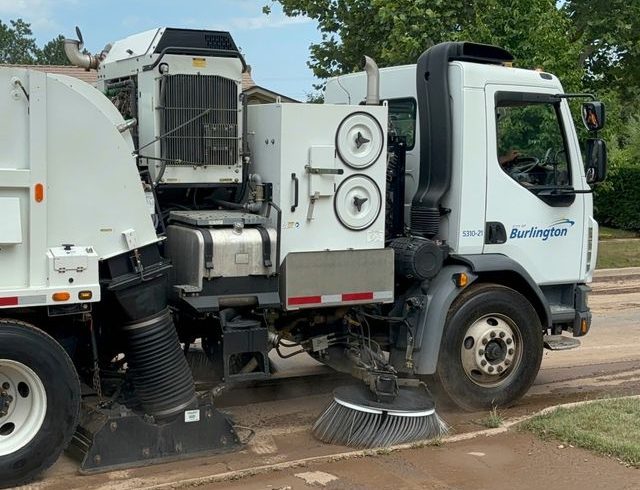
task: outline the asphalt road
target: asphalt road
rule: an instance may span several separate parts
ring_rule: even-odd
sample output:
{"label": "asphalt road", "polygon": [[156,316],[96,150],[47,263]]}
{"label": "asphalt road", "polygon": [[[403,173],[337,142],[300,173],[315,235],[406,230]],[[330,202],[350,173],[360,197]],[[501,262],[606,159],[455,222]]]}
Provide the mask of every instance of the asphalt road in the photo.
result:
{"label": "asphalt road", "polygon": [[[235,390],[225,395],[220,405],[233,415],[238,424],[252,428],[256,434],[246,449],[237,453],[88,476],[78,476],[76,462],[65,456],[33,488],[68,490],[84,488],[108,489],[167,488],[200,485],[208,481],[216,481],[214,475],[252,468],[260,468],[257,475],[232,484],[228,482],[212,483],[210,488],[294,488],[309,488],[305,480],[295,474],[316,471],[318,464],[305,463],[306,469],[284,469],[290,462],[308,458],[317,458],[325,462],[347,449],[318,443],[309,433],[310,426],[329,400],[331,389],[345,381],[310,362],[297,360],[293,368],[299,372],[286,382],[276,380],[248,389]],[[581,347],[571,351],[545,352],[542,368],[534,386],[520,404],[502,413],[507,418],[534,412],[543,407],[565,402],[621,394],[640,394],[640,307],[640,292],[619,294],[594,295],[590,300],[595,319],[590,334],[583,339]],[[412,471],[420,457],[432,457],[439,461],[446,461],[446,454],[456,455],[456,449],[424,448],[403,453],[395,453],[392,459],[380,463],[380,468],[390,465],[398,471],[405,465],[412,476],[406,484],[398,484],[397,488],[422,488],[419,482],[423,481],[427,488],[468,488],[464,485],[452,485],[440,476],[434,480],[421,480],[420,472]],[[326,483],[328,488],[395,488],[386,484],[376,466],[367,459],[367,464],[354,460],[343,462],[336,474],[360,475],[360,480],[340,478]],[[441,415],[452,425],[456,434],[482,429],[478,421],[487,414],[461,412],[447,408]],[[511,464],[508,457],[495,465],[495,474]],[[279,464],[281,471],[277,475],[263,468]],[[530,463],[540,465],[551,457],[542,455]],[[528,438],[523,444],[529,444],[535,454],[538,442]],[[292,376],[285,368],[277,377]],[[515,480],[503,479],[503,483],[518,484]],[[612,480],[610,488],[622,488]],[[563,461],[564,456],[559,454],[557,462]],[[570,457],[567,466],[576,463]],[[456,464],[451,464],[451,472],[455,470]],[[483,483],[474,488],[485,488]],[[483,465],[482,458],[474,456]]]}

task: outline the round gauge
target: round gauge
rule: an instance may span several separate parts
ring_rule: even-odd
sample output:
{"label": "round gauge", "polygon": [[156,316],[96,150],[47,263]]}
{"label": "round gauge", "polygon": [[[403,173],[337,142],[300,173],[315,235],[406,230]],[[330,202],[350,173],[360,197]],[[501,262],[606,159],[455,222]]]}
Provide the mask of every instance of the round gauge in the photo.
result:
{"label": "round gauge", "polygon": [[377,120],[367,113],[361,112],[356,112],[346,117],[339,126],[336,136],[336,147],[339,155],[342,161],[349,166],[356,169],[365,169],[377,161],[383,149],[384,143],[384,137],[382,129]]}
{"label": "round gauge", "polygon": [[337,189],[334,199],[334,208],[336,215],[340,221],[346,228],[357,231],[367,229],[375,222],[379,215],[382,207],[382,198],[380,190],[377,184],[368,176],[356,174],[344,180]]}

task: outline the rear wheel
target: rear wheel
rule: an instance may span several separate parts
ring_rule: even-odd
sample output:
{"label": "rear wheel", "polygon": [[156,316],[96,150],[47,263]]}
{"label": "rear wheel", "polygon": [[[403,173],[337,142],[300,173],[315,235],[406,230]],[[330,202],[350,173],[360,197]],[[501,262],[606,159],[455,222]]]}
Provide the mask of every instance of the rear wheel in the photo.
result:
{"label": "rear wheel", "polygon": [[71,438],[76,426],[80,403],[80,386],[76,371],[66,352],[53,338],[31,325],[16,321],[0,320],[0,486],[5,487],[15,486],[29,482],[54,463]]}
{"label": "rear wheel", "polygon": [[542,329],[538,315],[528,300],[518,292],[502,286],[491,284],[480,284],[471,288],[455,301],[451,308],[443,336],[435,380],[438,385],[437,392],[445,393],[456,405],[468,410],[481,410],[510,405],[522,397],[533,383],[539,370],[543,351],[543,340]]}

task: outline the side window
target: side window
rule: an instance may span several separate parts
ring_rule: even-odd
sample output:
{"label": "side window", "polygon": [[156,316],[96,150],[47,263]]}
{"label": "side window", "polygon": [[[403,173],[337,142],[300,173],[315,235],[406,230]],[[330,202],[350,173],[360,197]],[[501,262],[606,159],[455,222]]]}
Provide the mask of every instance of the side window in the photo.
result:
{"label": "side window", "polygon": [[502,93],[498,95],[496,103],[497,153],[498,161],[501,167],[511,178],[532,191],[560,187],[569,187],[571,183],[570,166],[560,110],[560,102],[552,100],[547,96]]}
{"label": "side window", "polygon": [[397,135],[404,138],[407,146],[407,150],[411,150],[415,147],[416,113],[416,101],[412,98],[404,98],[400,99],[391,99],[387,100],[388,104],[390,124]]}

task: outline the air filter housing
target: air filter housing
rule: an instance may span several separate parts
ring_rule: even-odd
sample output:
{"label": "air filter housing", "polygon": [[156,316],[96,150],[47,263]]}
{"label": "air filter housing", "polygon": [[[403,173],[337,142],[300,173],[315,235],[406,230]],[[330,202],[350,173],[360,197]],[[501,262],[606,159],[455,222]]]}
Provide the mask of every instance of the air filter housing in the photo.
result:
{"label": "air filter housing", "polygon": [[391,241],[390,247],[394,249],[395,254],[395,272],[397,276],[403,277],[409,279],[424,280],[433,278],[441,271],[445,256],[442,250],[435,242],[430,240],[416,237],[401,237]]}

